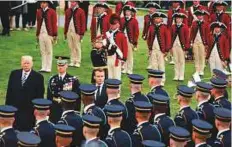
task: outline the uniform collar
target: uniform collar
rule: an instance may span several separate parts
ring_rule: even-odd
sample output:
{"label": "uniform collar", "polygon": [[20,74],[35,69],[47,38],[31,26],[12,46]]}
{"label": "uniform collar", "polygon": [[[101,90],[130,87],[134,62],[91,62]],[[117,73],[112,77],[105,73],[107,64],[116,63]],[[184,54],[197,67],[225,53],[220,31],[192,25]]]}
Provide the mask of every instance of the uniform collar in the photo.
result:
{"label": "uniform collar", "polygon": [[47,119],[49,118],[43,118],[45,119],[38,120],[36,121],[36,125],[37,125],[42,122],[45,121],[49,120]]}
{"label": "uniform collar", "polygon": [[98,138],[96,137],[86,140],[86,143],[84,144],[87,144],[92,141]]}
{"label": "uniform collar", "polygon": [[206,142],[201,142],[203,143],[196,144],[195,147],[198,147],[202,145],[206,144]]}
{"label": "uniform collar", "polygon": [[141,94],[141,91],[138,91],[131,94],[133,96],[139,94]]}
{"label": "uniform collar", "polygon": [[117,127],[109,128],[111,129],[107,132],[111,133],[113,130],[120,128],[120,126],[115,126]]}
{"label": "uniform collar", "polygon": [[110,30],[112,31],[112,35],[113,34],[119,30],[119,28],[118,28],[114,30]]}
{"label": "uniform collar", "polygon": [[72,112],[74,112],[74,110],[67,110],[62,113],[62,117],[66,114]]}
{"label": "uniform collar", "polygon": [[43,9],[43,12],[45,12],[50,8],[48,7],[47,7]]}
{"label": "uniform collar", "polygon": [[125,19],[128,21],[133,17],[131,16],[125,16]]}
{"label": "uniform collar", "polygon": [[198,103],[198,107],[199,107],[204,103],[208,102],[208,100],[204,100]]}
{"label": "uniform collar", "polygon": [[225,96],[222,95],[217,97],[216,96],[215,101],[217,101]]}
{"label": "uniform collar", "polygon": [[74,6],[76,7],[72,8],[72,11],[74,11],[78,8],[80,7],[78,6]]}
{"label": "uniform collar", "polygon": [[5,127],[1,129],[0,133],[1,133],[9,129],[10,129],[14,128],[11,126],[7,126],[9,127]]}
{"label": "uniform collar", "polygon": [[139,123],[138,122],[137,127],[138,127],[146,123],[148,123],[148,121],[143,121]]}
{"label": "uniform collar", "polygon": [[107,101],[107,103],[111,101],[119,99],[119,97],[114,97],[116,98],[112,98]]}
{"label": "uniform collar", "polygon": [[223,12],[223,10],[220,11],[215,13],[218,14],[222,14]]}
{"label": "uniform collar", "polygon": [[160,114],[156,114],[154,118],[155,121],[158,117],[165,115],[165,113],[158,113]]}
{"label": "uniform collar", "polygon": [[90,105],[85,106],[84,111],[84,113],[88,112],[86,111],[91,107],[96,105],[93,103],[92,104],[88,104]]}
{"label": "uniform collar", "polygon": [[230,128],[226,128],[228,129],[225,129],[218,131],[217,138],[219,138],[219,137],[222,133],[230,130]]}
{"label": "uniform collar", "polygon": [[102,18],[105,14],[106,16],[106,12],[104,12],[98,16],[98,18]]}
{"label": "uniform collar", "polygon": [[61,75],[59,72],[58,76],[63,78],[61,79],[63,80],[67,73],[65,71],[65,73]]}
{"label": "uniform collar", "polygon": [[191,106],[187,105],[186,106],[180,107],[180,111]]}
{"label": "uniform collar", "polygon": [[199,4],[197,5],[193,5],[193,7],[197,8],[201,5]]}
{"label": "uniform collar", "polygon": [[177,22],[176,24],[177,27],[181,27],[183,23],[182,22],[180,23],[178,24]]}
{"label": "uniform collar", "polygon": [[158,87],[160,87],[160,85],[154,85],[156,86],[152,86],[151,91]]}
{"label": "uniform collar", "polygon": [[180,8],[180,6],[176,7],[178,8],[173,8],[174,11],[178,11]]}

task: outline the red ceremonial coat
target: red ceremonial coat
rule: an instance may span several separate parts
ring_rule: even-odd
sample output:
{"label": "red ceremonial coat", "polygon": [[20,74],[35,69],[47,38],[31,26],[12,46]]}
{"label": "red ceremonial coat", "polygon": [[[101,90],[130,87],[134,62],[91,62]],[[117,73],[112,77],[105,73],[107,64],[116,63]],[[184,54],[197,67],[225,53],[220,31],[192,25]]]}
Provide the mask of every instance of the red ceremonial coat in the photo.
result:
{"label": "red ceremonial coat", "polygon": [[[196,10],[194,10],[194,6],[189,7],[188,10],[188,25],[190,28],[194,19],[194,12],[197,10],[203,10],[207,11],[207,8],[205,6],[201,5],[199,5]],[[205,21],[208,21],[209,17],[208,15],[205,15],[204,18]]]}
{"label": "red ceremonial coat", "polygon": [[[118,32],[117,30],[114,34],[114,40],[116,44],[121,51],[123,55],[123,60],[125,61],[127,60],[128,50],[128,45],[125,34],[122,32],[118,30]],[[118,56],[115,62],[115,66],[118,66],[119,60]]]}
{"label": "red ceremonial coat", "polygon": [[200,35],[204,45],[208,45],[207,39],[208,35],[210,32],[209,23],[206,21],[202,21],[200,28],[198,26],[198,21],[193,21],[190,33],[190,42],[193,43],[195,39],[198,32],[198,27],[200,30]]}
{"label": "red ceremonial coat", "polygon": [[[74,26],[75,30],[78,35],[84,35],[86,28],[85,29],[86,25],[86,20],[85,13],[81,8],[77,8],[72,12],[72,8],[68,8],[65,13],[65,19],[64,34],[66,35],[68,31],[69,27],[69,26],[71,19],[73,19]],[[74,16],[72,17],[72,13],[73,13],[75,14],[73,14]]]}
{"label": "red ceremonial coat", "polygon": [[176,24],[172,25],[170,33],[171,33],[172,43],[172,47],[173,45],[173,44],[176,39],[177,35],[179,35],[179,37],[181,45],[183,50],[186,51],[188,50],[190,46],[189,43],[190,43],[189,40],[190,36],[189,38],[189,30],[188,26],[182,23],[181,28],[180,26],[179,34],[177,32],[177,28]]}
{"label": "red ceremonial coat", "polygon": [[227,26],[227,29],[229,27],[231,22],[231,18],[230,15],[224,12],[223,12],[218,16],[217,17],[217,13],[215,13],[211,14],[210,19],[211,24],[212,22],[219,21],[223,23]]}
{"label": "red ceremonial coat", "polygon": [[[217,45],[217,49],[219,54],[220,59],[223,61],[228,60],[230,55],[229,47],[229,43],[227,37],[224,33],[223,33],[219,35],[218,43],[215,45]],[[215,43],[215,39],[214,34],[209,34],[208,37],[208,49],[206,59],[208,59],[209,58],[212,51]]]}
{"label": "red ceremonial coat", "polygon": [[[174,18],[171,16],[174,14],[174,10],[172,8],[168,10],[168,15],[167,26],[170,27],[173,25]],[[183,13],[187,15],[185,10],[181,8],[180,8],[176,11],[179,13]],[[188,20],[187,22],[187,18],[184,18],[183,23],[186,24],[187,24]]]}
{"label": "red ceremonial coat", "polygon": [[210,15],[214,13],[213,3],[215,2],[208,2],[207,7],[208,5],[208,11],[210,14]]}
{"label": "red ceremonial coat", "polygon": [[147,38],[149,27],[153,24],[152,19],[149,14],[148,14],[144,16],[144,20],[143,31],[142,36],[146,41]]}
{"label": "red ceremonial coat", "polygon": [[139,28],[137,19],[132,17],[128,22],[126,22],[126,18],[124,17],[122,17],[120,21],[120,29],[123,33],[124,32],[126,28],[127,36],[128,38],[130,43],[131,43],[135,46],[137,46],[138,42],[139,32]]}
{"label": "red ceremonial coat", "polygon": [[[104,39],[106,37],[106,33],[109,29],[110,28],[109,17],[107,14],[103,14],[105,15],[101,16],[100,21],[100,26],[99,24],[101,35],[102,33]],[[97,22],[96,17],[92,17],[91,28],[90,26],[91,34],[91,40],[92,42],[96,39],[97,35]]]}
{"label": "red ceremonial coat", "polygon": [[135,7],[135,4],[132,2],[128,1],[124,4],[123,2],[118,2],[116,5],[115,10],[115,12],[119,17],[123,11],[122,9],[125,5],[129,5]]}
{"label": "red ceremonial coat", "polygon": [[[170,32],[166,25],[165,24],[161,24],[158,28],[158,29],[156,32],[156,25],[151,25],[149,28],[149,32],[147,38],[147,43],[149,50],[152,50],[153,43],[155,39],[156,36],[158,36],[157,40],[158,40],[159,45],[160,49],[163,53],[165,53],[169,51],[171,47],[171,37]],[[157,33],[157,35],[155,34]]]}
{"label": "red ceremonial coat", "polygon": [[44,13],[42,9],[38,9],[37,12],[36,16],[37,20],[37,27],[36,36],[39,36],[40,34],[40,32],[43,20],[45,21],[46,28],[49,36],[57,36],[57,15],[55,11],[56,10],[54,10],[50,8],[48,8],[45,12],[44,19],[43,17],[43,13]]}

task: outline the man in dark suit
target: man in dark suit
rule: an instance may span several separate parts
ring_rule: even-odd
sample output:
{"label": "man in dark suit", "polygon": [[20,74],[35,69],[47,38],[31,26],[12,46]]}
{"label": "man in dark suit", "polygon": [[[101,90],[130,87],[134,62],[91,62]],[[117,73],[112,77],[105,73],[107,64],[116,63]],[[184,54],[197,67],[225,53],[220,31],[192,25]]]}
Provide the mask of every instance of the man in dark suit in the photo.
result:
{"label": "man in dark suit", "polygon": [[104,82],[105,80],[105,74],[106,74],[104,69],[96,69],[95,71],[94,69],[94,74],[93,79],[95,80],[95,84],[97,88],[95,95],[95,105],[101,108],[105,108],[104,107],[107,102],[108,98],[106,92],[106,86]]}
{"label": "man in dark suit", "polygon": [[[53,103],[51,109],[51,113],[49,118],[51,122],[56,123],[59,121],[63,111],[61,106],[60,103],[60,96],[59,92],[66,90],[67,91],[72,91],[78,94],[78,95],[80,94],[79,87],[79,81],[76,77],[71,75],[66,72],[68,67],[68,63],[67,59],[70,59],[67,57],[56,56],[57,62],[57,66],[58,74],[55,75],[51,77],[48,84],[47,97],[49,99],[53,101]],[[76,104],[76,109],[74,110],[80,111],[80,99],[77,99]]]}
{"label": "man in dark suit", "polygon": [[33,60],[31,56],[22,56],[21,61],[21,65],[22,69],[20,69],[12,71],[9,78],[7,91],[6,98],[6,105],[11,105],[17,108],[18,112],[16,114],[16,129],[20,130],[21,131],[30,131],[34,125],[35,121],[35,119],[33,115],[33,106],[31,101],[36,98],[43,98],[44,94],[44,79],[42,75],[32,69],[33,64]]}
{"label": "man in dark suit", "polygon": [[10,6],[10,1],[1,1],[0,4],[0,16],[3,29],[1,35],[5,36],[6,35],[10,36],[8,35],[10,35],[9,28],[10,30],[9,22]]}

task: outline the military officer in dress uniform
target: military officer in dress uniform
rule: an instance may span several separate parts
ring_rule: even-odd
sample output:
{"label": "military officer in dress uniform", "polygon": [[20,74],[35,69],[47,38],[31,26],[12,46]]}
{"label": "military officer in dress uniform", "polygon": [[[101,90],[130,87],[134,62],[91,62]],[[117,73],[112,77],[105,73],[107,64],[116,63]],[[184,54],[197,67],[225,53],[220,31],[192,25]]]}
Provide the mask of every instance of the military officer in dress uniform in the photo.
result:
{"label": "military officer in dress uniform", "polygon": [[[169,30],[165,24],[163,22],[163,18],[167,18],[167,17],[164,13],[160,12],[153,13],[152,20],[154,24],[149,27],[149,33],[147,37],[147,43],[149,50],[149,64],[147,68],[148,69],[156,69],[161,70],[165,72],[165,59],[164,59],[168,53],[171,47],[171,38]],[[163,75],[163,85],[165,81],[165,75]]]}
{"label": "military officer in dress uniform", "polygon": [[39,146],[43,147],[47,146],[52,147],[56,147],[55,138],[55,131],[54,124],[51,123],[48,119],[48,118],[50,111],[50,106],[52,105],[52,101],[45,99],[33,99],[32,102],[34,106],[34,115],[36,119],[36,123],[35,126],[31,132],[35,134],[41,138],[41,142],[40,142]]}
{"label": "military officer in dress uniform", "polygon": [[216,108],[214,109],[215,117],[215,125],[218,131],[217,137],[215,143],[217,146],[219,143],[219,146],[224,147],[231,146],[231,110],[229,110],[225,108]]}
{"label": "military officer in dress uniform", "polygon": [[166,96],[161,95],[157,94],[150,94],[152,98],[153,110],[153,116],[151,118],[153,119],[154,125],[156,125],[159,130],[161,134],[162,142],[166,144],[166,146],[169,146],[169,132],[168,128],[175,125],[175,122],[166,114],[168,114],[169,102],[169,98]]}
{"label": "military officer in dress uniform", "polygon": [[218,1],[214,2],[213,6],[216,10],[216,12],[211,14],[210,17],[210,21],[211,23],[217,21],[221,22],[225,24],[227,28],[229,28],[231,21],[231,16],[229,14],[225,13],[225,7],[229,6],[228,5],[226,1]]}
{"label": "military officer in dress uniform", "polygon": [[72,127],[68,125],[61,124],[57,124],[56,126],[55,124],[56,138],[56,146],[59,147],[63,147],[67,146],[70,147],[72,141],[74,130],[75,132],[75,128]]}
{"label": "military officer in dress uniform", "polygon": [[175,117],[174,120],[177,126],[178,126],[182,127],[186,129],[191,133],[192,131],[192,126],[191,121],[194,119],[198,119],[198,117],[197,113],[193,110],[192,110],[190,106],[191,100],[192,97],[194,93],[194,89],[192,88],[190,88],[184,85],[181,85],[177,87],[177,99],[179,106],[180,104],[180,109],[178,113]]}
{"label": "military officer in dress uniform", "polygon": [[198,114],[199,118],[208,122],[211,124],[214,124],[214,114],[213,112],[214,106],[208,102],[208,100],[210,96],[211,91],[213,87],[209,84],[204,82],[197,82],[196,85],[196,95],[195,97],[198,104],[197,103],[196,113]]}
{"label": "military officer in dress uniform", "polygon": [[[173,18],[173,14],[178,13],[182,13],[187,15],[185,10],[182,8],[181,9],[182,4],[183,6],[184,4],[183,0],[179,0],[175,1],[170,1],[170,3],[172,7],[168,10],[167,14],[168,16],[167,25],[170,29],[172,25],[176,23],[175,19]],[[187,25],[187,18],[183,18],[183,23]]]}
{"label": "military officer in dress uniform", "polygon": [[[163,95],[167,97],[169,97],[168,93],[167,92],[163,87],[162,81],[164,72],[160,70],[154,70],[150,69],[149,71],[148,69],[148,78],[149,86],[151,89],[149,93],[147,94],[151,93]],[[168,104],[168,110],[167,115],[169,116],[171,115],[170,111],[170,107]],[[149,98],[151,102],[152,102],[152,99]]]}
{"label": "military officer in dress uniform", "polygon": [[136,74],[132,74],[127,77],[130,79],[130,90],[131,96],[126,100],[125,104],[127,108],[128,112],[128,116],[129,116],[126,123],[127,127],[126,126],[126,131],[130,134],[132,134],[136,127],[137,123],[135,116],[135,111],[134,102],[137,101],[141,101],[150,102],[147,96],[143,94],[142,93],[142,88],[143,80],[145,79],[142,75]]}
{"label": "military officer in dress uniform", "polygon": [[0,107],[0,129],[1,127],[0,136],[0,146],[3,147],[17,147],[17,143],[18,141],[15,130],[13,129],[13,125],[15,118],[15,113],[17,110],[18,109],[12,106],[7,105],[3,105],[1,106]]}
{"label": "military officer in dress uniform", "polygon": [[102,44],[105,46],[106,46],[108,55],[107,57],[108,73],[108,77],[121,80],[121,68],[124,63],[127,59],[128,53],[128,46],[127,39],[124,33],[120,31],[119,32],[120,24],[120,18],[116,14],[112,14],[110,18],[110,30],[106,33],[108,38],[102,41],[106,42]]}
{"label": "military officer in dress uniform", "polygon": [[94,42],[97,36],[102,35],[104,39],[106,36],[106,32],[110,29],[109,18],[110,17],[106,12],[107,9],[109,9],[109,6],[105,3],[98,3],[93,7],[96,7],[97,11],[97,12],[96,16],[93,16],[92,19],[90,28],[91,32],[91,42]]}
{"label": "military officer in dress uniform", "polygon": [[81,132],[82,132],[83,124],[82,117],[81,119],[80,113],[75,111],[76,105],[76,100],[81,98],[74,92],[70,91],[61,91],[60,94],[61,100],[61,104],[64,111],[63,112],[60,121],[58,121],[58,124],[63,124],[71,126],[76,129],[75,130],[73,133],[73,137],[72,141],[70,145],[72,147],[80,146],[82,141],[84,140],[84,138]]}
{"label": "military officer in dress uniform", "polygon": [[134,131],[133,136],[132,134],[133,147],[141,147],[142,145],[142,141],[147,140],[161,141],[161,135],[157,127],[156,126],[149,123],[149,119],[151,115],[152,105],[151,103],[142,101],[135,101],[134,104],[136,112],[135,113],[136,119],[138,123],[137,127]]}
{"label": "military officer in dress uniform", "polygon": [[120,125],[121,125],[123,110],[124,108],[120,106],[116,105],[107,105],[104,110],[106,111],[107,118],[108,120],[108,124],[110,125],[110,129],[106,138],[105,141],[108,146],[109,147],[121,147],[123,146],[128,147],[132,147],[132,141],[130,136],[126,131],[122,130]]}
{"label": "military officer in dress uniform", "polygon": [[39,138],[37,135],[36,135],[32,133],[28,132],[19,132],[17,135],[18,143],[18,147],[38,147],[40,142],[41,142],[40,136]]}
{"label": "military officer in dress uniform", "polygon": [[133,72],[133,51],[136,51],[137,49],[138,42],[139,32],[138,20],[134,17],[134,13],[136,13],[136,9],[133,7],[129,5],[125,5],[123,8],[123,10],[125,14],[125,16],[120,19],[120,30],[125,34],[127,39],[128,49],[127,59],[123,66],[123,68],[122,73],[127,74],[132,74]]}
{"label": "military officer in dress uniform", "polygon": [[98,88],[94,85],[90,84],[81,84],[80,86],[81,94],[81,98],[83,105],[84,103],[83,115],[87,114],[96,116],[100,118],[101,118],[102,122],[100,126],[99,137],[100,135],[101,139],[105,137],[104,127],[105,127],[107,119],[105,114],[103,110],[95,104],[95,92],[97,89]]}
{"label": "military officer in dress uniform", "polygon": [[99,128],[102,121],[99,117],[93,115],[89,115],[87,114],[82,117],[83,119],[84,126],[83,129],[83,134],[86,139],[86,141],[80,146],[83,147],[107,147],[107,144],[98,138],[97,136],[99,132]]}
{"label": "military officer in dress uniform", "polygon": [[[189,28],[191,28],[193,21],[199,20],[198,19],[195,13],[197,10],[204,11],[202,10],[207,11],[207,7],[200,4],[200,0],[193,0],[193,5],[188,8],[188,24]],[[209,17],[209,15],[204,15],[204,20],[207,21],[208,21]]]}
{"label": "military officer in dress uniform", "polygon": [[157,9],[161,9],[160,5],[154,2],[151,2],[147,3],[145,7],[149,9],[148,11],[150,12],[144,16],[144,21],[143,30],[142,37],[145,41],[146,40],[149,33],[148,32],[150,26],[153,25],[153,20],[152,16],[156,11],[157,13]]}
{"label": "military officer in dress uniform", "polygon": [[230,110],[231,110],[231,104],[229,100],[224,97],[225,90],[227,85],[227,82],[225,80],[218,78],[213,78],[210,80],[212,87],[213,85],[213,89],[211,90],[211,94],[214,98],[213,105],[216,107],[221,107],[226,108]]}
{"label": "military officer in dress uniform", "polygon": [[195,144],[195,147],[209,147],[211,146],[207,144],[207,139],[210,138],[211,134],[211,131],[213,127],[211,124],[203,120],[198,119],[194,119],[193,121],[192,119],[193,130],[192,135],[192,139]]}
{"label": "military officer in dress uniform", "polygon": [[52,63],[53,49],[52,44],[56,42],[57,38],[57,15],[55,11],[55,10],[48,8],[49,2],[48,0],[44,1],[41,1],[40,5],[42,9],[38,9],[37,12],[36,16],[37,20],[37,27],[36,36],[40,46],[40,50],[42,58],[42,67],[40,71],[43,72],[51,72],[52,67]]}
{"label": "military officer in dress uniform", "polygon": [[81,41],[83,37],[86,30],[86,20],[85,13],[79,6],[77,1],[72,0],[71,2],[70,0],[71,6],[71,7],[66,10],[65,14],[65,18],[64,35],[66,40],[67,38],[70,51],[70,61],[71,59],[69,66],[74,67],[80,67],[81,61]]}
{"label": "military officer in dress uniform", "polygon": [[[72,76],[66,72],[66,71],[68,67],[68,60],[67,62],[68,57],[66,57],[56,56],[57,62],[57,66],[58,74],[57,74],[53,76],[49,79],[47,94],[47,98],[53,102],[51,109],[50,120],[51,122],[56,123],[60,118],[62,113],[62,109],[60,103],[60,98],[59,92],[63,91],[64,90],[68,91],[72,91],[80,95],[79,86],[79,80],[74,76]],[[76,104],[77,106],[75,110],[80,111],[81,106],[81,102],[78,98]]]}
{"label": "military officer in dress uniform", "polygon": [[170,136],[169,135],[170,139],[169,141],[170,147],[182,147],[186,146],[191,137],[189,131],[184,128],[177,126],[173,126],[169,128]]}
{"label": "military officer in dress uniform", "polygon": [[149,140],[144,140],[142,143],[143,146],[146,147],[165,147],[165,144],[161,142],[157,141]]}
{"label": "military officer in dress uniform", "polygon": [[[126,130],[126,120],[127,120],[129,116],[128,115],[128,111],[126,107],[120,100],[120,89],[121,81],[116,79],[108,79],[104,82],[106,82],[106,87],[107,87],[106,91],[108,98],[108,100],[104,108],[103,107],[103,111],[104,109],[107,105],[118,105],[123,107],[124,108],[123,113],[123,119],[121,125],[122,129],[125,130]],[[105,131],[108,132],[107,128]]]}
{"label": "military officer in dress uniform", "polygon": [[208,35],[208,49],[206,59],[207,60],[209,61],[211,73],[213,69],[218,69],[222,71],[226,68],[228,59],[229,59],[229,43],[227,37],[223,32],[226,28],[225,24],[224,24],[220,22],[214,22],[210,24],[210,29],[214,32]]}
{"label": "military officer in dress uniform", "polygon": [[204,18],[205,15],[209,15],[207,14],[209,13],[204,10],[196,10],[194,13],[195,17],[196,15],[196,20],[193,21],[191,26],[190,37],[190,43],[193,48],[194,57],[195,61],[195,69],[197,74],[201,76],[205,75],[204,74],[205,62],[205,55],[207,51],[208,47],[208,36],[210,32],[208,21],[207,22]]}
{"label": "military officer in dress uniform", "polygon": [[173,53],[175,65],[174,66],[175,71],[175,75],[173,80],[178,81],[182,81],[184,80],[185,62],[185,52],[188,51],[189,47],[189,29],[187,25],[183,23],[183,19],[188,17],[183,13],[177,13],[173,14],[174,19],[175,17],[176,23],[177,24],[172,25],[171,30],[172,43],[172,47],[171,52]]}

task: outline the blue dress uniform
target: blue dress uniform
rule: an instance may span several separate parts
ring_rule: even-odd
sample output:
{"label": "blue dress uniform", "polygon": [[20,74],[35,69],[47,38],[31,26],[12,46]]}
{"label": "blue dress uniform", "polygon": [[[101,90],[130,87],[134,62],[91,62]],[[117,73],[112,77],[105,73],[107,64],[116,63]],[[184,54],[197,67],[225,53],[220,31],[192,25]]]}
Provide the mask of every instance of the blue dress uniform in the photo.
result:
{"label": "blue dress uniform", "polygon": [[144,140],[142,143],[143,146],[146,147],[165,147],[165,144],[161,142],[150,140]]}
{"label": "blue dress uniform", "polygon": [[[6,128],[1,128],[0,135],[0,147],[17,147],[17,144],[18,140],[16,136],[16,133],[12,126],[10,126]],[[1,106],[0,107],[0,117],[2,117],[2,119],[14,118],[15,117],[15,113],[17,110],[18,109],[12,106],[7,105],[3,105]]]}
{"label": "blue dress uniform", "polygon": [[[211,131],[213,128],[213,126],[209,123],[203,120],[198,119],[194,119],[193,121],[192,119],[193,131],[194,132],[198,133],[197,134],[201,135],[201,140],[204,135],[204,139],[206,139],[210,137],[211,135]],[[209,145],[205,142],[201,141],[203,142],[201,142],[197,144],[194,145],[197,147],[210,147],[210,145]]]}
{"label": "blue dress uniform", "polygon": [[[213,77],[217,78],[221,78],[225,80],[227,80],[227,75],[222,71],[218,69],[213,69]],[[227,100],[229,98],[228,93],[228,92],[229,91],[225,90],[224,96]]]}
{"label": "blue dress uniform", "polygon": [[[71,145],[71,147],[80,146],[81,143],[83,139],[83,135],[79,132],[82,132],[83,126],[83,122],[81,117],[79,113],[79,112],[74,111],[73,108],[64,108],[66,109],[62,114],[60,121],[58,121],[58,124],[63,124],[71,126],[74,128],[75,128],[75,130],[73,134],[73,139]],[[72,105],[73,103],[74,107],[77,100],[78,99],[80,99],[78,95],[74,92],[70,91],[62,91],[61,93],[60,91],[61,100],[61,104],[62,102],[65,106],[65,102],[68,105]]]}
{"label": "blue dress uniform", "polygon": [[[230,110],[231,110],[231,104],[224,96],[223,94],[222,96],[216,97],[214,98],[213,105],[216,107],[221,107],[226,108]],[[221,89],[226,89],[227,83],[228,82],[224,80],[219,78],[212,78],[210,81],[212,86],[214,87],[212,88]]]}
{"label": "blue dress uniform", "polygon": [[[163,95],[167,97],[169,97],[168,93],[167,92],[163,87],[162,85],[158,85],[156,86],[151,88],[150,92],[147,94],[151,93]],[[159,79],[161,78],[162,80],[164,73],[164,72],[160,70],[155,70],[149,69],[148,72],[149,79],[150,77],[153,78]],[[169,109],[167,115],[169,116],[171,115],[170,110],[170,106],[168,105],[169,106],[168,109]],[[150,101],[152,101],[151,98]],[[169,105],[169,102],[168,103]]]}
{"label": "blue dress uniform", "polygon": [[[53,127],[55,127],[56,134],[56,138],[59,137],[60,137],[65,140],[65,139],[69,139],[73,137],[73,134],[75,130],[76,129],[71,126],[63,124],[57,124]],[[62,142],[57,142],[57,141],[56,139],[56,143],[58,143],[62,145],[63,145]]]}
{"label": "blue dress uniform", "polygon": [[[53,102],[53,104],[51,108],[51,112],[50,117],[49,116],[51,122],[56,123],[58,122],[63,112],[60,103],[59,105],[60,99],[60,97],[59,92],[64,91],[72,91],[78,94],[79,96],[80,92],[79,87],[80,84],[78,79],[77,78],[77,77],[71,75],[67,73],[66,73],[64,77],[62,77],[58,74],[55,75],[50,78],[48,84],[47,94],[47,98]],[[57,60],[57,65],[59,66],[63,66],[68,63],[67,59],[69,59],[68,57],[64,57],[56,56]],[[80,99],[77,99],[76,105],[77,104],[76,110],[79,111],[80,111],[81,105]]]}
{"label": "blue dress uniform", "polygon": [[[218,132],[217,137],[215,143],[216,146],[227,147],[231,146],[231,128],[229,127],[226,129],[222,130]],[[214,111],[215,115],[215,119],[216,119],[222,122],[227,122],[225,123],[231,122],[231,110],[229,110],[225,108],[215,108]]]}
{"label": "blue dress uniform", "polygon": [[[165,112],[163,114],[162,112],[160,113],[155,114],[154,118],[153,122],[154,120],[154,125],[156,125],[160,132],[161,133],[162,141],[163,142],[168,146],[169,144],[169,132],[168,128],[175,125],[175,122],[168,116],[167,115]],[[154,109],[157,107],[155,106],[166,107],[167,107],[169,100],[169,98],[165,96],[157,94],[152,94],[152,101]],[[155,111],[157,110],[152,110]],[[157,109],[159,109],[158,107]]]}
{"label": "blue dress uniform", "polygon": [[[117,99],[113,99],[109,100],[108,101],[105,106],[110,105],[118,105],[123,107],[124,108],[123,113],[123,119],[121,125],[122,129],[125,130],[126,130],[126,121],[128,118],[128,112],[126,107],[119,99],[118,97]],[[121,86],[121,81],[117,79],[108,79],[105,81],[107,88],[112,89],[119,89],[120,84]],[[104,130],[107,132],[108,132],[108,130]],[[104,112],[104,108],[105,108],[104,106],[103,110]]]}
{"label": "blue dress uniform", "polygon": [[[126,131],[122,130],[120,126],[114,128],[110,128],[110,129],[106,138],[105,141],[108,146],[109,147],[121,147],[123,146],[128,147],[132,147],[132,141],[130,136]],[[120,106],[114,105],[110,105],[105,107],[106,114],[108,118],[111,117],[111,118],[120,117],[122,116],[123,110],[124,108]]]}
{"label": "blue dress uniform", "polygon": [[21,132],[17,134],[18,144],[19,147],[37,147],[41,141],[40,137],[39,137],[36,135],[32,133],[26,132]]}
{"label": "blue dress uniform", "polygon": [[[181,108],[178,113],[175,117],[174,120],[177,126],[178,126],[182,127],[186,129],[191,133],[192,131],[192,126],[191,121],[194,119],[198,119],[198,117],[197,113],[193,110],[192,110],[190,106],[186,106],[186,107]],[[178,89],[178,95],[180,95],[186,98],[191,98],[194,93],[194,89],[188,87],[184,85],[179,85],[177,89]]]}
{"label": "blue dress uniform", "polygon": [[[146,140],[150,140],[161,141],[161,135],[157,127],[156,126],[149,123],[149,120],[143,122],[139,123],[138,123],[137,127],[134,132],[132,136],[133,146],[134,147],[141,147],[142,145],[142,141]],[[151,103],[141,101],[137,101],[133,104],[135,105],[136,113],[147,113],[147,114],[151,113],[152,105]]]}
{"label": "blue dress uniform", "polygon": [[[52,147],[56,147],[55,140],[55,131],[54,124],[52,124],[49,120],[45,119],[41,120],[37,120],[36,124],[34,128],[34,129],[30,132],[35,134],[41,138],[41,142],[40,142],[39,146],[43,147],[47,146]],[[49,110],[52,103],[50,100],[44,99],[34,99],[32,102],[34,106],[34,108],[38,110],[39,111],[44,111]]]}
{"label": "blue dress uniform", "polygon": [[[134,102],[137,101],[141,101],[150,102],[150,101],[147,96],[141,93],[141,91],[133,94],[132,94],[130,98],[126,100],[125,104],[127,108],[128,112],[128,116],[129,116],[126,122],[126,127],[125,127],[127,132],[130,134],[134,133],[133,132],[136,128],[137,122],[135,118],[135,113]],[[128,76],[130,80],[131,85],[132,84],[137,84],[142,85],[143,80],[146,79],[141,75],[135,74],[131,74]]]}
{"label": "blue dress uniform", "polygon": [[178,142],[184,142],[188,141],[187,142],[191,140],[191,135],[189,131],[184,128],[177,126],[173,126],[169,128],[170,136],[169,136],[171,141],[172,138],[173,141]]}
{"label": "blue dress uniform", "polygon": [[[102,122],[100,127],[100,131],[99,134],[100,138],[104,138],[106,134],[104,134],[104,128],[107,121],[106,116],[103,110],[99,107],[94,104],[96,103],[92,103],[86,106],[84,106],[84,110],[83,111],[82,116],[87,114],[96,116],[100,118],[101,118]],[[95,85],[89,84],[81,84],[80,86],[81,94],[84,95],[88,96],[92,96],[94,97],[95,92],[97,88],[96,87]]]}
{"label": "blue dress uniform", "polygon": [[[214,106],[208,102],[208,99],[205,100],[200,102],[199,102],[197,107],[196,110],[197,115],[198,113],[199,118],[208,122],[211,124],[214,124],[214,116],[213,109],[214,111]],[[210,84],[203,82],[197,82],[196,85],[196,91],[200,91],[205,93],[209,93],[209,95],[212,88],[213,88]]]}
{"label": "blue dress uniform", "polygon": [[[82,117],[83,121],[84,127],[91,128],[89,129],[94,128],[99,128],[102,121],[99,117],[93,115],[89,115],[87,114]],[[96,137],[89,140],[86,140],[82,146],[80,147],[108,147],[106,143],[98,138],[97,139],[97,135]]]}

